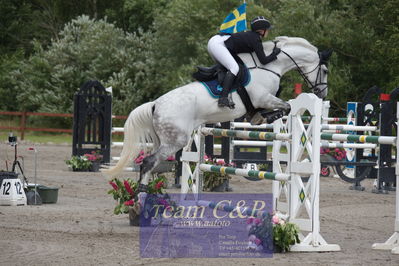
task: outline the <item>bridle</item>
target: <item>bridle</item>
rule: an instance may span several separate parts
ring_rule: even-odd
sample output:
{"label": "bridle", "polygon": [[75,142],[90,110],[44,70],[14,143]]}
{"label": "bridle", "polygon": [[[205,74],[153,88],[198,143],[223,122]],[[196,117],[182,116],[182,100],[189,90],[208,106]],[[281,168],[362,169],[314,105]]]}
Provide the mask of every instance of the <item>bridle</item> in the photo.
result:
{"label": "bridle", "polygon": [[[282,50],[281,49],[281,53],[285,54],[295,65],[297,69],[298,72],[311,90],[317,95],[319,95],[327,89],[328,87],[327,83],[322,81],[321,70],[322,72],[321,66],[326,64],[326,62],[324,62],[321,58],[319,64],[312,70],[308,72],[303,72],[299,65],[297,63],[289,54]],[[276,75],[280,78],[282,78],[280,74],[270,69],[266,68],[262,66],[258,66],[254,57],[252,53],[250,53],[251,56],[254,63],[254,67],[250,67],[247,69],[256,69],[254,68],[260,69],[271,72],[272,73]],[[316,79],[314,84],[312,83],[306,75],[313,73],[313,72],[317,70],[317,74]],[[322,89],[317,87],[321,85],[325,85],[326,86]],[[320,54],[319,52],[319,56],[320,58]],[[276,42],[275,45],[276,47]]]}
{"label": "bridle", "polygon": [[[282,50],[281,51],[281,52],[291,59],[292,62],[296,65],[298,73],[299,73],[308,86],[316,95],[320,95],[322,92],[328,88],[328,84],[326,82],[322,82],[322,78],[321,74],[322,68],[320,67],[325,64],[321,59],[319,62],[317,66],[312,70],[306,73],[302,71],[302,70],[297,63],[289,54]],[[314,85],[312,83],[307,76],[307,75],[312,73],[317,70],[317,75],[315,81]],[[317,87],[321,85],[325,85],[326,86],[322,89]],[[320,53],[319,56],[320,58]]]}

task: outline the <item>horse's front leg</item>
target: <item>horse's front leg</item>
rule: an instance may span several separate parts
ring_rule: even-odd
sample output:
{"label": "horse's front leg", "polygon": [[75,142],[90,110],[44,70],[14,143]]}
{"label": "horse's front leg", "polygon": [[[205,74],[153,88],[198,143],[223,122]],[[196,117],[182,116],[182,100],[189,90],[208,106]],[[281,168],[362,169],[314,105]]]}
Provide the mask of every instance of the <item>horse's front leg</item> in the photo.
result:
{"label": "horse's front leg", "polygon": [[258,112],[251,118],[250,123],[253,125],[258,125],[264,123],[270,123],[279,118],[284,114],[288,114],[289,113],[291,108],[289,103],[278,98],[270,94],[264,99],[266,100],[263,104],[262,108],[264,108],[271,111],[272,112]]}

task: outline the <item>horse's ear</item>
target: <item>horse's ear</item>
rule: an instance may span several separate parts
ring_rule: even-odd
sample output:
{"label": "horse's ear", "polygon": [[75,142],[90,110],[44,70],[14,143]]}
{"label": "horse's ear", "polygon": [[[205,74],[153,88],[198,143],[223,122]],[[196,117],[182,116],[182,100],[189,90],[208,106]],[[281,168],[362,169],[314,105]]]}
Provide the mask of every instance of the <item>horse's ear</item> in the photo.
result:
{"label": "horse's ear", "polygon": [[321,58],[322,58],[326,61],[328,61],[331,56],[333,52],[333,50],[331,47],[330,49],[322,51],[321,54]]}
{"label": "horse's ear", "polygon": [[327,63],[333,52],[333,49],[329,49],[327,50],[321,51],[320,54],[320,64],[326,64],[327,66]]}

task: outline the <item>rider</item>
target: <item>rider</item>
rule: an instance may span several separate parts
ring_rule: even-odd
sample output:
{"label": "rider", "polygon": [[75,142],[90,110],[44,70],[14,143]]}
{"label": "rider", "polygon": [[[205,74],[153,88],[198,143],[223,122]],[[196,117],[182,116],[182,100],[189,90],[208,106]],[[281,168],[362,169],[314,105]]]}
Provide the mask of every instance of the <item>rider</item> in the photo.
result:
{"label": "rider", "polygon": [[233,85],[235,78],[239,71],[239,66],[233,56],[239,53],[248,53],[255,52],[261,64],[267,64],[275,60],[280,52],[280,49],[276,47],[269,56],[265,55],[262,43],[262,38],[267,36],[271,27],[270,22],[262,16],[258,16],[251,21],[251,31],[241,32],[230,34],[221,33],[212,37],[208,42],[208,51],[215,61],[226,67],[228,71],[222,85],[223,89],[220,97],[218,101],[218,107],[225,107],[234,108],[234,103],[228,99],[228,95]]}

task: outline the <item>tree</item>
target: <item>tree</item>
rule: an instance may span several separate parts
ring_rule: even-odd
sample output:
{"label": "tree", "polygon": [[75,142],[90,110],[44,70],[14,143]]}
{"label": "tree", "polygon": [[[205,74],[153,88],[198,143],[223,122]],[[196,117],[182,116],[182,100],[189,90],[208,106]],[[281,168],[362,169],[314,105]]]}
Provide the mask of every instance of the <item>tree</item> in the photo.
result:
{"label": "tree", "polygon": [[146,90],[153,85],[151,78],[154,62],[152,58],[152,42],[151,35],[143,32],[136,34],[126,34],[121,30],[104,20],[95,21],[87,16],[81,16],[67,24],[59,35],[59,39],[52,42],[47,50],[36,41],[33,55],[27,60],[22,63],[20,69],[12,72],[12,78],[16,80],[15,89],[20,92],[17,98],[21,109],[29,111],[56,112],[72,112],[73,108],[72,100],[75,92],[86,80],[99,80],[106,86],[114,86],[114,113],[126,114],[136,106],[148,100]]}

